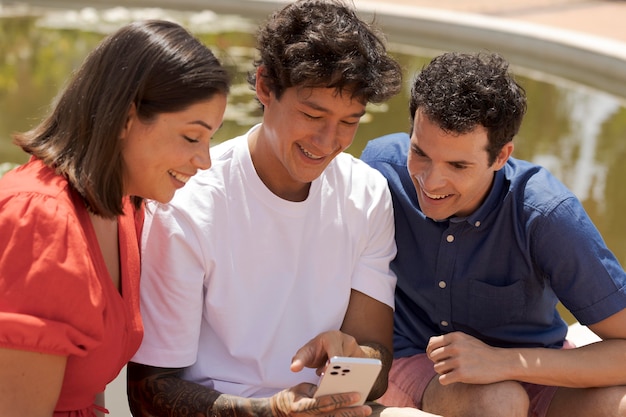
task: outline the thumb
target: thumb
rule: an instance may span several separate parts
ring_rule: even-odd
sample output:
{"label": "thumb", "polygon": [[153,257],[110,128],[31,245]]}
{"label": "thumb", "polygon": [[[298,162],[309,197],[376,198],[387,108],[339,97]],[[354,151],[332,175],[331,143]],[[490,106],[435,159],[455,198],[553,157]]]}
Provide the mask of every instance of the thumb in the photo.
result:
{"label": "thumb", "polygon": [[316,337],[308,342],[298,350],[292,359],[291,366],[291,370],[295,372],[301,371],[304,367],[313,368],[318,368],[325,365],[325,363],[328,357],[326,350],[324,341],[322,337]]}
{"label": "thumb", "polygon": [[308,344],[298,350],[292,359],[290,368],[292,372],[297,372],[301,371],[305,367],[310,365],[313,361],[315,357],[315,353],[311,346]]}
{"label": "thumb", "polygon": [[298,372],[304,369],[304,364],[302,360],[298,358],[294,357],[292,360],[290,367],[290,370],[293,372]]}

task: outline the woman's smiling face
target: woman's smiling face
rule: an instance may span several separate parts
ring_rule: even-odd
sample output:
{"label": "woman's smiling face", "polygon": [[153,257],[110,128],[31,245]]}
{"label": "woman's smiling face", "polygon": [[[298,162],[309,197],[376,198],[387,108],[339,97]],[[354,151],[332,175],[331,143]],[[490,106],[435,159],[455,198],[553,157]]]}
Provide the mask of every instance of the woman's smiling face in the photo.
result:
{"label": "woman's smiling face", "polygon": [[181,188],[198,169],[208,169],[211,165],[209,150],[211,139],[222,123],[226,104],[226,95],[217,94],[209,100],[196,103],[179,112],[158,114],[155,119],[146,123],[139,119],[134,108],[129,113],[128,122],[122,134],[122,150],[125,167],[125,194],[151,199],[163,203],[170,201],[177,189]]}

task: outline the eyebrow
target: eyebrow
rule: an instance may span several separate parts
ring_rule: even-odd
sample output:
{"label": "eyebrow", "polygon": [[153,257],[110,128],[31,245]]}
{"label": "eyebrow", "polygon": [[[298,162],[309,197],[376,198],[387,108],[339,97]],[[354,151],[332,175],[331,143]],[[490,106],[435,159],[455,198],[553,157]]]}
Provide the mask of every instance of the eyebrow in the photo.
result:
{"label": "eyebrow", "polygon": [[[302,101],[303,104],[312,108],[312,109],[326,113],[331,113],[329,110],[313,102],[304,100],[306,101]],[[353,117],[360,118],[364,115],[366,114],[366,110],[364,108],[363,111],[349,115],[348,117]]]}
{"label": "eyebrow", "polygon": [[[471,165],[475,165],[475,163],[470,161],[464,160],[460,160],[458,161],[444,161],[448,164],[452,164],[465,165],[469,166]],[[430,159],[431,159],[426,152],[423,151],[419,146],[415,144],[411,141],[411,146],[412,150],[417,151],[424,155],[426,157]]]}
{"label": "eyebrow", "polygon": [[[202,126],[211,131],[213,130],[213,127],[201,120],[195,120],[188,123],[189,124],[194,124]],[[220,126],[221,128],[221,125]]]}

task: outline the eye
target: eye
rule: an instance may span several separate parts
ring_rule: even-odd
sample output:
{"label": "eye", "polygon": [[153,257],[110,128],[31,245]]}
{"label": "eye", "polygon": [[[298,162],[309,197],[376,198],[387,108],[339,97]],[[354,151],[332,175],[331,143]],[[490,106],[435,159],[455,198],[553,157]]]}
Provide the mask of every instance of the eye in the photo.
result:
{"label": "eye", "polygon": [[185,135],[183,135],[183,138],[190,143],[198,143],[199,141],[199,140],[191,138]]}
{"label": "eye", "polygon": [[314,116],[310,114],[303,112],[301,113],[307,118],[313,120],[317,120],[321,118],[321,117]]}
{"label": "eye", "polygon": [[451,163],[451,166],[455,169],[459,170],[463,170],[468,168],[468,166],[460,163]]}
{"label": "eye", "polygon": [[419,157],[424,157],[426,156],[421,149],[418,148],[413,146],[414,147],[411,147],[412,152]]}

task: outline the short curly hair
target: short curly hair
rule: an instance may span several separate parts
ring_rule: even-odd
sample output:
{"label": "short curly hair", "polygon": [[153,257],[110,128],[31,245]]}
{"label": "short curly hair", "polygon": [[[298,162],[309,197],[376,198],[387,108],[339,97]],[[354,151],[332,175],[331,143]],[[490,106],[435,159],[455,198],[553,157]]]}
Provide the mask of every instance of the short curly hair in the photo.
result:
{"label": "short curly hair", "polygon": [[488,147],[489,163],[492,164],[505,144],[513,140],[519,129],[527,107],[525,91],[515,80],[508,70],[509,63],[498,54],[482,52],[473,54],[450,52],[435,57],[415,78],[412,89],[409,108],[412,128],[414,122],[415,114],[418,109],[431,121],[447,132],[458,134],[466,134],[479,125],[485,127],[488,133]]}
{"label": "short curly hair", "polygon": [[[364,102],[382,103],[401,91],[402,73],[399,65],[387,52],[382,32],[359,18],[354,9],[337,0],[301,0],[289,4],[271,15],[266,24],[260,27],[257,33],[257,46],[260,56],[255,62],[255,68],[262,67],[261,75],[266,79],[271,90],[280,98],[285,89],[292,87],[318,87],[335,88],[338,93],[349,92],[351,96]],[[256,72],[251,72],[247,80],[254,89],[256,80]]]}

